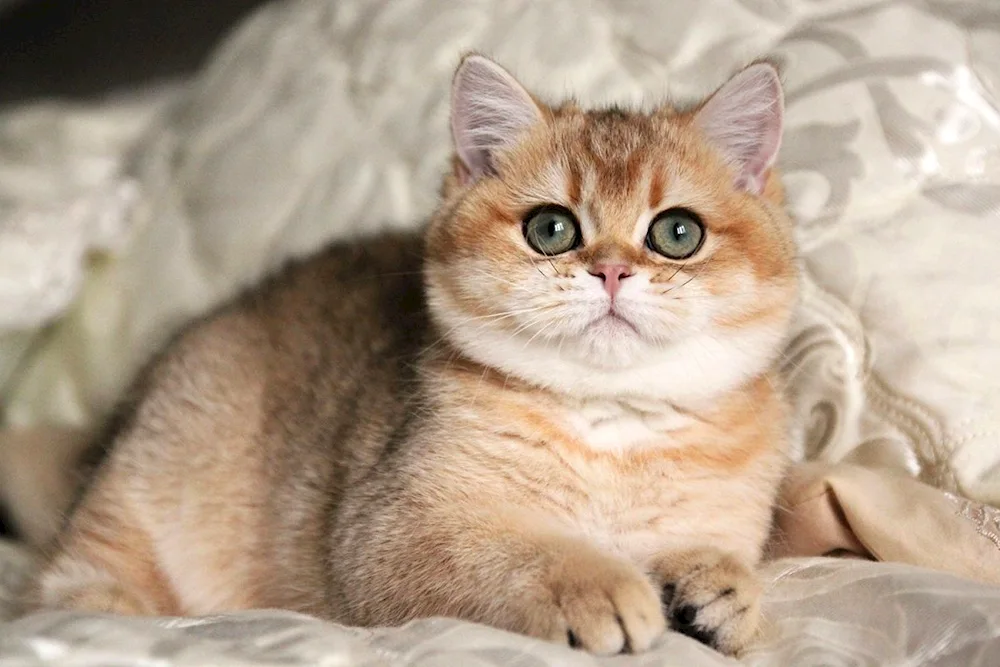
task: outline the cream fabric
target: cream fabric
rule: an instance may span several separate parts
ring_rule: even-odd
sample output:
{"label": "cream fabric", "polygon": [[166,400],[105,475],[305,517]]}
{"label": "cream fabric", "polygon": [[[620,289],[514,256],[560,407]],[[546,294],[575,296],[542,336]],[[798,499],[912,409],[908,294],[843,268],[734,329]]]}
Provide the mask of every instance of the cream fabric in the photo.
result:
{"label": "cream fabric", "polygon": [[56,535],[80,481],[77,477],[77,461],[92,437],[89,431],[54,427],[38,427],[27,429],[0,429],[0,503],[8,510],[18,535],[31,545],[44,546]]}
{"label": "cream fabric", "polygon": [[775,534],[769,551],[772,558],[795,556],[816,556],[845,552],[860,558],[910,564],[949,572],[992,584],[1000,584],[1000,510],[944,492],[892,470],[844,464],[833,465],[813,463],[793,468],[786,480],[778,505]]}
{"label": "cream fabric", "polygon": [[[49,423],[89,426],[107,412],[135,370],[174,328],[291,256],[330,239],[415,223],[430,210],[447,154],[446,83],[462,49],[481,48],[509,64],[528,85],[554,98],[571,91],[588,102],[650,100],[665,92],[684,97],[704,93],[737,65],[764,52],[779,55],[787,62],[788,126],[781,161],[799,228],[806,295],[783,363],[795,400],[797,458],[887,467],[948,492],[1000,503],[1000,310],[994,254],[1000,243],[1000,5],[992,0],[582,0],[455,2],[451,0],[289,0],[270,4],[239,30],[197,79],[182,87],[87,107],[48,105],[0,113],[0,384],[3,424],[16,427]],[[757,665],[854,664],[996,665],[1000,647],[1000,589],[922,570],[867,562],[781,561],[769,570],[768,608],[774,624],[772,637],[746,662]],[[161,664],[315,664],[320,653],[334,663],[358,656],[357,664],[600,664],[584,656],[464,624],[431,621],[398,631],[365,632],[267,614],[246,618],[151,622],[40,616],[0,629],[0,658],[7,664],[92,665],[143,659]],[[732,665],[681,637],[669,636],[657,654],[616,664]]]}

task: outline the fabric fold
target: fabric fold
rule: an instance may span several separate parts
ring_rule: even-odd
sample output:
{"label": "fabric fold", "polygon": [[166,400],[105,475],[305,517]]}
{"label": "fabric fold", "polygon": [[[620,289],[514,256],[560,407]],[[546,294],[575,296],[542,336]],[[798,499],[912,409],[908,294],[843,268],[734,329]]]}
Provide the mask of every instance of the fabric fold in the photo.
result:
{"label": "fabric fold", "polygon": [[775,517],[775,529],[768,550],[769,558],[834,555],[902,563],[935,569],[993,584],[1000,584],[1000,510],[945,492],[888,468],[869,468],[851,464],[814,462],[794,465],[783,484]]}

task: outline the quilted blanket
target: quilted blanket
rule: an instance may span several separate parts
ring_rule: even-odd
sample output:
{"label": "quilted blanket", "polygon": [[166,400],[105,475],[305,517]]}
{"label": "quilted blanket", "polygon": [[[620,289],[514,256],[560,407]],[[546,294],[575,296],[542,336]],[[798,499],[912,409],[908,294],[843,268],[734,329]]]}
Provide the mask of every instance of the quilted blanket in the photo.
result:
{"label": "quilted blanket", "polygon": [[[447,153],[447,82],[462,50],[483,50],[511,67],[528,86],[555,98],[571,92],[591,105],[613,100],[641,104],[665,95],[686,98],[705,93],[741,63],[767,53],[785,62],[788,128],[781,157],[802,251],[805,296],[783,361],[793,394],[797,431],[795,458],[888,467],[959,496],[1000,505],[1000,310],[995,253],[1000,244],[1000,4],[992,0],[482,0],[289,0],[268,4],[237,30],[198,77],[186,83],[84,106],[44,103],[0,113],[0,421],[6,428],[53,424],[87,428],[104,417],[140,363],[177,327],[288,258],[333,239],[416,223],[431,209]],[[400,629],[351,630],[276,611],[205,619],[131,620],[63,614],[30,617],[0,626],[0,663],[5,665],[210,664],[603,665],[586,655],[470,624],[432,618]],[[1000,665],[1000,590],[939,573],[894,564],[822,560],[781,560],[767,566],[769,633],[744,663],[755,665]],[[737,665],[683,637],[668,635],[652,654],[608,659],[609,664]],[[0,604],[30,568],[30,557],[11,544],[0,548]],[[977,531],[1000,548],[1000,526],[989,512],[978,518]]]}

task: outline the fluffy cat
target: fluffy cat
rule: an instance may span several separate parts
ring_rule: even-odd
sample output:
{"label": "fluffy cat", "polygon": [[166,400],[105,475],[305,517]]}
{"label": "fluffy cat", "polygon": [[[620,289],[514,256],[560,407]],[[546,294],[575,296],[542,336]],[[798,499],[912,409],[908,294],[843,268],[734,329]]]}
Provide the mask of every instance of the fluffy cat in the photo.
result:
{"label": "fluffy cat", "polygon": [[145,370],[104,444],[107,452],[60,535],[33,589],[33,606],[142,614],[196,615],[277,606],[355,625],[385,625],[433,615],[464,618],[606,654],[644,651],[669,626],[730,654],[742,650],[756,633],[761,586],[755,576],[785,458],[786,408],[770,369],[783,341],[798,289],[793,234],[773,165],[780,142],[783,99],[777,72],[767,63],[752,64],[694,108],[662,106],[648,113],[542,104],[493,61],[474,54],[462,60],[452,90],[453,171],[446,177],[440,206],[424,232],[333,246],[287,269],[185,331]]}

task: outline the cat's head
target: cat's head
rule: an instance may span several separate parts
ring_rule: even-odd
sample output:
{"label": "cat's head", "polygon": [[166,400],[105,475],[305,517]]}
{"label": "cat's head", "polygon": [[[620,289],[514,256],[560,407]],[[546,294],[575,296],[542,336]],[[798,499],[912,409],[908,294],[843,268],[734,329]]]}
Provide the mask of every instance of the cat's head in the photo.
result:
{"label": "cat's head", "polygon": [[726,390],[765,369],[781,346],[796,297],[797,279],[792,224],[782,209],[780,185],[772,170],[782,134],[783,98],[778,75],[771,65],[759,62],[743,70],[702,103],[682,111],[664,105],[647,113],[615,109],[587,111],[572,103],[548,107],[529,94],[508,72],[483,56],[466,57],[453,79],[451,124],[455,147],[454,172],[446,178],[443,202],[428,231],[427,286],[432,315],[446,338],[474,360],[531,382],[582,395],[641,395],[696,400]]}

